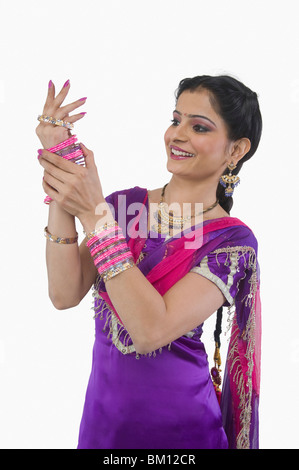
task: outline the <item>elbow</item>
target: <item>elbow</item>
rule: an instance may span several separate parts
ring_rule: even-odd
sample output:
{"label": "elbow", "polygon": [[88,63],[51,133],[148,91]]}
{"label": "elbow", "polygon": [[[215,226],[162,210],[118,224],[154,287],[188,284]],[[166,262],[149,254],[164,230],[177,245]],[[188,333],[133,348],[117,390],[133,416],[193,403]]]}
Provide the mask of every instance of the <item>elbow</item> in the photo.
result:
{"label": "elbow", "polygon": [[138,339],[138,341],[133,341],[134,346],[137,354],[144,355],[151,353],[152,353],[160,348],[165,345],[159,338],[154,336],[155,335],[144,335],[143,337]]}
{"label": "elbow", "polygon": [[49,293],[49,297],[54,307],[58,310],[66,310],[75,307],[79,305],[80,301],[79,299],[69,299],[52,294],[54,293]]}
{"label": "elbow", "polygon": [[131,336],[136,352],[141,355],[144,355],[152,353],[169,344],[168,340],[171,337],[167,333],[168,329],[164,325],[168,323],[166,320],[167,318],[166,311],[163,311],[159,317],[159,320],[151,321],[144,324],[140,327],[138,332],[135,337]]}

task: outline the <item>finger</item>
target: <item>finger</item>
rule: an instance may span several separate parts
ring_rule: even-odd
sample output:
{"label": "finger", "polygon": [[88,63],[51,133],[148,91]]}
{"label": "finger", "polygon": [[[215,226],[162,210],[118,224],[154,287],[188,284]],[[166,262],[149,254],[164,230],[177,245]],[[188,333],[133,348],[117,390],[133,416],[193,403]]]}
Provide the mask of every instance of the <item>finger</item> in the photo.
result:
{"label": "finger", "polygon": [[93,152],[85,147],[83,143],[80,143],[81,148],[84,156],[85,157],[86,167],[87,168],[94,167],[96,166],[94,158],[94,156]]}
{"label": "finger", "polygon": [[49,176],[50,175],[64,184],[67,180],[69,173],[68,173],[62,170],[48,161],[41,157],[40,162],[41,166],[42,166]]}
{"label": "finger", "polygon": [[67,118],[67,122],[74,123],[79,120],[83,118],[86,114],[86,112],[84,112],[68,117]]}
{"label": "finger", "polygon": [[51,108],[52,105],[55,97],[55,88],[54,84],[51,79],[48,84],[48,92],[43,112],[45,112],[45,110]]}
{"label": "finger", "polygon": [[56,178],[46,171],[44,173],[44,177],[43,181],[44,181],[52,188],[58,192],[61,192],[62,188],[64,184],[63,182]]}
{"label": "finger", "polygon": [[79,107],[85,104],[87,98],[86,97],[78,100],[65,106],[60,108],[56,113],[56,118],[61,119],[65,118],[67,115]]}
{"label": "finger", "polygon": [[58,195],[58,192],[53,188],[43,179],[42,184],[42,188],[43,186],[44,191],[51,199],[55,201]]}
{"label": "finger", "polygon": [[39,160],[42,165],[46,165],[45,164],[44,160],[47,161],[56,167],[68,173],[75,174],[79,171],[77,167],[78,167],[78,165],[74,165],[74,163],[65,159],[60,156],[50,152],[44,149],[37,150],[40,157]]}
{"label": "finger", "polygon": [[64,84],[61,90],[54,100],[55,102],[55,107],[60,108],[61,105],[65,99],[69,91],[70,87],[70,82],[68,79]]}

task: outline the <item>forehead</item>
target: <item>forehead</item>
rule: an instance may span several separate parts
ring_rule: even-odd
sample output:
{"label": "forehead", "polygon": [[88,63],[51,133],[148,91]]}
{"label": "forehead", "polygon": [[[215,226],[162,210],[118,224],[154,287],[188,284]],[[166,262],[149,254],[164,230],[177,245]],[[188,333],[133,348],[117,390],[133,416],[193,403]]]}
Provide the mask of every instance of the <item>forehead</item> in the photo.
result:
{"label": "forehead", "polygon": [[187,114],[192,114],[205,115],[214,121],[214,123],[216,119],[219,122],[221,119],[217,113],[212,106],[210,99],[210,93],[206,90],[205,89],[193,91],[188,90],[184,91],[179,97],[177,101],[176,108],[179,111],[184,115]]}

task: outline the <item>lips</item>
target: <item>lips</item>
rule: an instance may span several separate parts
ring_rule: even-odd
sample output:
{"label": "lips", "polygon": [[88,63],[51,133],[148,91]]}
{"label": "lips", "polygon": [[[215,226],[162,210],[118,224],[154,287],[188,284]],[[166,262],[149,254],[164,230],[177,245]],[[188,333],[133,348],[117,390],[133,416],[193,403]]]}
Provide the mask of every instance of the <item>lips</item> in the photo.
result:
{"label": "lips", "polygon": [[175,160],[185,160],[194,157],[194,154],[192,154],[176,146],[171,145],[170,147],[171,151],[170,157]]}

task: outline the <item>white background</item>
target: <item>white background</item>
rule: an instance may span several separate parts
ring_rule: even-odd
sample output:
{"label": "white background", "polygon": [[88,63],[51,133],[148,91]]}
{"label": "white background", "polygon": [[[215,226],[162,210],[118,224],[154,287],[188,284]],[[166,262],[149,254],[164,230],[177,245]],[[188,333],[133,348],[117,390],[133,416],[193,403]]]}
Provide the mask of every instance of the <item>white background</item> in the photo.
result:
{"label": "white background", "polygon": [[[150,189],[161,187],[172,176],[167,172],[163,135],[169,124],[174,106],[174,92],[181,78],[203,74],[232,74],[258,93],[264,122],[263,137],[257,153],[242,169],[231,215],[240,218],[252,228],[259,241],[259,261],[261,265],[263,322],[262,379],[260,414],[260,448],[298,448],[299,327],[298,320],[298,201],[298,123],[299,106],[298,25],[295,1],[257,0],[246,1],[156,0],[73,1],[1,0],[0,5],[0,54],[1,203],[0,406],[0,448],[75,448],[90,367],[94,330],[90,294],[74,310],[56,311],[48,299],[43,230],[47,222],[48,207],[43,204],[42,170],[37,161],[37,149],[41,146],[35,134],[36,116],[41,112],[50,78],[59,90],[68,78],[71,82],[69,102],[87,95],[88,99],[82,110],[88,114],[76,127],[77,136],[95,153],[105,196],[113,191],[138,185]],[[203,336],[208,350],[213,350],[212,334],[214,318]]]}

